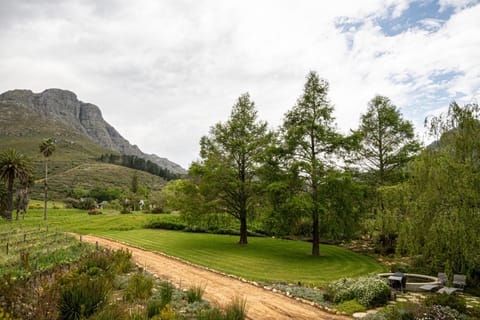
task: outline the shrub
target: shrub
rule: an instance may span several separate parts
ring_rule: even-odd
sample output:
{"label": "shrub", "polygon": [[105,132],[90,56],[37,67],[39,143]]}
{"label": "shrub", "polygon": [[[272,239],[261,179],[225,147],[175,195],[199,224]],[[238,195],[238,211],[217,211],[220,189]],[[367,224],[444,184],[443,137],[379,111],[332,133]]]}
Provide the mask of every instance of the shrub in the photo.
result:
{"label": "shrub", "polygon": [[125,299],[130,302],[132,301],[144,299],[145,300],[149,298],[152,294],[153,282],[153,278],[144,274],[139,272],[134,274],[130,280],[125,293]]}
{"label": "shrub", "polygon": [[246,301],[245,299],[236,297],[225,307],[225,314],[224,319],[227,320],[244,320],[246,317]]}
{"label": "shrub", "polygon": [[175,320],[179,319],[175,312],[173,310],[171,306],[172,305],[168,305],[161,311],[160,315],[160,319],[163,320]]}
{"label": "shrub", "polygon": [[184,230],[187,226],[183,224],[178,222],[174,222],[157,220],[151,220],[144,226],[145,228],[154,229],[178,230]]}
{"label": "shrub", "polygon": [[5,312],[3,308],[0,308],[0,320],[18,320],[15,318],[7,312]]}
{"label": "shrub", "polygon": [[87,210],[91,210],[96,208],[97,206],[97,205],[96,201],[92,198],[84,198],[82,201],[82,199],[78,202],[77,206],[78,209]]}
{"label": "shrub", "polygon": [[147,314],[148,318],[151,318],[155,316],[155,315],[159,315],[162,310],[167,305],[160,299],[152,299],[151,301],[150,299],[147,305]]}
{"label": "shrub", "polygon": [[411,271],[411,266],[405,263],[399,262],[400,263],[395,263],[391,265],[391,272],[394,273],[396,272],[407,273]]}
{"label": "shrub", "polygon": [[424,320],[435,320],[439,319],[446,320],[459,320],[462,318],[459,312],[458,311],[447,306],[435,305],[434,305],[429,308],[426,311],[422,316],[421,319]]}
{"label": "shrub", "polygon": [[363,312],[367,310],[365,306],[361,305],[358,301],[354,300],[350,300],[342,302],[340,304],[335,307],[335,309],[339,311],[344,312],[349,315],[351,315],[356,312]]}
{"label": "shrub", "polygon": [[204,287],[197,285],[192,287],[191,287],[187,290],[186,295],[188,303],[200,302],[202,299],[202,298],[204,291]]}
{"label": "shrub", "polygon": [[134,264],[131,259],[132,257],[132,253],[127,249],[121,249],[112,253],[111,258],[113,265],[114,269],[118,272],[122,273],[126,273],[130,272],[135,265]]}
{"label": "shrub", "polygon": [[214,308],[215,309],[202,310],[198,312],[197,311],[196,318],[198,320],[224,320],[224,317],[222,313],[218,309]]}
{"label": "shrub", "polygon": [[467,311],[465,298],[457,295],[451,295],[444,293],[440,294],[436,293],[438,294],[431,295],[426,298],[424,302],[426,306],[435,306],[433,305],[447,306],[460,312],[460,313],[464,313]]}
{"label": "shrub", "polygon": [[129,320],[128,311],[126,307],[122,304],[115,303],[117,304],[111,304],[106,306],[100,311],[93,316],[88,319],[91,320],[109,320],[113,319],[118,320]]}
{"label": "shrub", "polygon": [[327,295],[330,300],[336,303],[344,301],[356,299],[359,303],[368,308],[370,308],[385,305],[390,297],[391,289],[385,280],[377,277],[364,277],[356,279],[344,278],[336,281],[330,284],[327,289]]}
{"label": "shrub", "polygon": [[69,278],[65,278],[61,287],[60,296],[57,303],[57,307],[59,314],[59,319],[66,320],[73,320],[80,319],[84,317],[88,317],[95,313],[106,301],[111,285],[108,280],[101,277],[90,278],[87,274],[82,274],[80,275],[74,275]]}
{"label": "shrub", "polygon": [[166,305],[171,303],[174,291],[174,287],[171,283],[167,282],[163,282],[165,283],[162,283],[159,293],[160,298],[163,304]]}

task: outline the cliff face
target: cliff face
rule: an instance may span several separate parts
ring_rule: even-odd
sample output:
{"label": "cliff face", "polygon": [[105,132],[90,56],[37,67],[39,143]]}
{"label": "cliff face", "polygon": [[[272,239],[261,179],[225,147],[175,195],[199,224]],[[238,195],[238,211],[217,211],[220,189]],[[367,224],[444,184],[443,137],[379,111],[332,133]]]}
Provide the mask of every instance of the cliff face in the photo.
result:
{"label": "cliff face", "polygon": [[29,90],[13,90],[0,94],[0,101],[6,102],[22,106],[29,109],[39,115],[45,116],[62,122],[68,126],[84,134],[99,145],[113,151],[128,155],[133,155],[147,159],[172,172],[183,174],[187,172],[181,166],[168,160],[157,156],[144,154],[136,145],[132,145],[118,133],[118,131],[104,120],[101,111],[96,105],[80,101],[74,93],[70,91],[58,89],[48,89],[40,93],[34,93]]}

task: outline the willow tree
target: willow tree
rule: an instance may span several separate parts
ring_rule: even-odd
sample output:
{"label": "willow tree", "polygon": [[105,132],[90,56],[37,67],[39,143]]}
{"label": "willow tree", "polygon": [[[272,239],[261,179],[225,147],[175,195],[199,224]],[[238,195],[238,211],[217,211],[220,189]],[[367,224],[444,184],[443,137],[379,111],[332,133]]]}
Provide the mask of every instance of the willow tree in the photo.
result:
{"label": "willow tree", "polygon": [[428,127],[437,140],[424,150],[412,166],[412,177],[409,184],[410,190],[411,206],[399,237],[399,248],[401,252],[413,255],[422,255],[424,262],[433,272],[444,271],[448,273],[464,273],[480,267],[478,256],[480,244],[480,237],[478,233],[480,228],[480,110],[477,104],[470,104],[462,108],[456,103],[451,103],[447,114],[433,118],[426,122]]}
{"label": "willow tree", "polygon": [[0,179],[6,182],[6,210],[4,217],[8,220],[12,220],[14,185],[16,177],[23,181],[27,181],[32,172],[32,167],[29,159],[25,155],[20,153],[13,149],[10,149],[5,151],[0,154]]}
{"label": "willow tree", "polygon": [[261,155],[264,151],[269,141],[269,135],[266,123],[258,120],[254,102],[250,98],[249,94],[242,94],[233,107],[228,121],[224,123],[218,123],[210,128],[209,134],[201,138],[201,162],[193,165],[191,171],[195,171],[201,185],[201,189],[210,203],[215,204],[211,208],[230,214],[240,222],[240,244],[247,244],[247,218],[253,212],[257,191],[258,182],[256,180],[257,171],[260,165]]}
{"label": "willow tree", "polygon": [[287,145],[289,160],[292,166],[297,167],[300,175],[304,180],[305,188],[309,197],[309,203],[312,225],[312,255],[318,256],[320,252],[319,247],[319,226],[320,216],[325,210],[322,201],[322,187],[332,166],[332,157],[341,146],[342,138],[336,131],[334,123],[333,108],[328,98],[329,83],[321,78],[314,72],[310,72],[307,77],[303,93],[293,108],[287,112],[284,118],[283,128],[284,138]]}
{"label": "willow tree", "polygon": [[42,153],[45,159],[45,169],[44,190],[44,220],[47,220],[47,211],[48,189],[48,158],[52,155],[55,150],[55,139],[53,138],[47,138],[42,141],[39,146],[40,153]]}

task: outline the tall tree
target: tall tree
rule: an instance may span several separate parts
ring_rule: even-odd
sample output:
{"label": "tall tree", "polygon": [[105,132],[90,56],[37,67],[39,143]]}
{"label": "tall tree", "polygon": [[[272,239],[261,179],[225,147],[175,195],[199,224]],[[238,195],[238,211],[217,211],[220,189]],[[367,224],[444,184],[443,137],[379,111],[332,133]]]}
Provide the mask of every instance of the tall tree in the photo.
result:
{"label": "tall tree", "polygon": [[195,172],[199,178],[200,188],[206,194],[206,198],[220,210],[228,213],[240,221],[240,244],[247,244],[247,218],[253,210],[257,183],[255,179],[260,157],[268,143],[270,135],[267,131],[267,123],[258,120],[254,102],[250,98],[248,93],[240,96],[234,105],[227,123],[218,123],[210,129],[209,135],[201,138],[201,163],[192,165],[191,172]]}
{"label": "tall tree", "polygon": [[42,153],[45,159],[45,170],[44,191],[44,220],[47,220],[47,211],[48,189],[48,158],[52,155],[55,150],[55,144],[56,142],[54,138],[47,138],[42,141],[39,146],[40,153]]}
{"label": "tall tree", "polygon": [[408,121],[404,120],[400,112],[388,97],[376,95],[369,103],[367,112],[361,116],[359,128],[357,132],[360,137],[361,141],[357,154],[357,159],[359,163],[369,174],[368,176],[373,177],[373,181],[370,181],[373,185],[378,186],[395,183],[399,181],[401,176],[401,169],[418,151],[420,147],[419,142],[415,138],[413,125]]}
{"label": "tall tree", "polygon": [[321,194],[321,186],[328,174],[329,169],[333,164],[332,157],[339,149],[343,141],[341,135],[337,133],[334,124],[333,109],[328,98],[329,83],[321,78],[313,71],[308,74],[303,93],[293,108],[286,113],[283,124],[284,138],[288,146],[290,161],[292,165],[297,167],[301,176],[304,177],[311,204],[312,234],[313,238],[312,245],[312,255],[319,256],[319,219],[324,210]]}
{"label": "tall tree", "polygon": [[480,270],[480,262],[478,258],[480,219],[480,109],[476,103],[461,107],[456,103],[451,103],[447,114],[435,117],[425,123],[437,140],[424,150],[411,166],[412,176],[409,182],[409,192],[410,206],[399,236],[399,251],[411,255],[421,255],[426,266],[433,272],[444,270],[448,273],[464,273],[475,270]]}
{"label": "tall tree", "polygon": [[6,182],[7,188],[7,210],[3,216],[8,220],[12,220],[13,202],[14,184],[15,178],[19,178],[23,181],[28,180],[28,177],[32,174],[32,169],[30,161],[24,154],[18,153],[15,149],[10,149],[5,151],[0,154],[0,179]]}

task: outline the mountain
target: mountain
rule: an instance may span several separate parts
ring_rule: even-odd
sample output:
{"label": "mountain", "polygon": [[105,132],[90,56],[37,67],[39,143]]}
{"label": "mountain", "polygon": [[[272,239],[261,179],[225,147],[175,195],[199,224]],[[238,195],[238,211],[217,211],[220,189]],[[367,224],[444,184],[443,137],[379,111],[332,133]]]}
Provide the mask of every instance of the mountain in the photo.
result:
{"label": "mountain", "polygon": [[[146,159],[174,173],[185,174],[186,170],[179,165],[156,155],[143,153],[136,145],[132,145],[123,137],[119,134],[117,130],[104,120],[100,108],[93,104],[80,101],[74,92],[58,89],[48,89],[40,93],[34,93],[30,90],[13,90],[0,94],[0,105],[5,109],[9,107],[9,111],[3,111],[17,114],[17,118],[22,116],[26,119],[16,119],[20,125],[38,123],[46,120],[67,129],[68,133],[86,137],[99,147],[126,155],[132,155]],[[1,126],[0,135],[5,136],[27,135],[34,133],[36,126],[29,127],[24,125],[23,131],[15,130],[10,126]],[[9,120],[5,114],[0,117],[0,122]],[[66,137],[57,131],[54,136]],[[10,130],[15,132],[4,132]]]}

